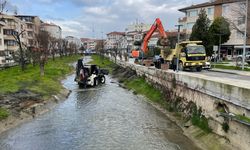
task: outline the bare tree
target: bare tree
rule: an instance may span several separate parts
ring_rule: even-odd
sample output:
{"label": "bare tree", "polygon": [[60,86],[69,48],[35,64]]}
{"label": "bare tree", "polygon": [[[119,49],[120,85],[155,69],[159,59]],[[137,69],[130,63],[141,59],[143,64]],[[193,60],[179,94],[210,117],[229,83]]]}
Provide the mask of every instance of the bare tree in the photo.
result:
{"label": "bare tree", "polygon": [[[229,18],[227,18],[227,20],[230,24],[232,28],[233,29],[242,34],[243,35],[244,35],[245,27],[246,12],[247,10],[246,3],[237,3],[236,5],[232,6],[231,10],[232,12],[231,17]],[[248,16],[247,19],[247,29],[250,25],[249,23],[250,17],[250,12],[248,9],[247,16]],[[249,32],[247,32],[247,39],[249,39],[250,37]],[[250,5],[250,3],[247,4]],[[249,9],[249,6],[248,7]]]}
{"label": "bare tree", "polygon": [[99,53],[102,64],[104,60],[104,40],[96,40],[96,44],[95,49],[97,52],[98,53]]}
{"label": "bare tree", "polygon": [[37,53],[39,57],[38,60],[40,68],[40,75],[43,76],[44,76],[45,73],[44,72],[45,64],[48,58],[49,52],[49,46],[50,40],[49,42],[50,37],[49,33],[46,31],[40,31],[36,36],[36,41],[37,39],[38,46],[36,50],[36,54]]}
{"label": "bare tree", "polygon": [[70,42],[68,45],[68,50],[70,55],[73,55],[75,53],[76,55],[77,51],[77,46],[74,42]]}
{"label": "bare tree", "polygon": [[27,51],[25,51],[23,47],[24,47],[24,45],[21,41],[21,37],[25,31],[25,30],[20,31],[22,32],[14,31],[13,29],[12,34],[13,38],[14,37],[17,44],[18,44],[19,48],[16,54],[15,52],[14,55],[13,54],[15,60],[19,63],[22,71],[26,70],[25,69],[26,59],[24,58],[27,58]]}
{"label": "bare tree", "polygon": [[55,37],[49,36],[49,49],[50,53],[52,56],[53,62],[55,60],[55,56],[57,52],[57,49],[58,41]]}
{"label": "bare tree", "polygon": [[0,3],[0,8],[1,6],[0,11],[0,13],[4,13],[3,12],[8,10],[5,10],[7,5],[7,0],[2,1]]}
{"label": "bare tree", "polygon": [[68,48],[69,42],[65,39],[63,39],[62,42],[62,54],[65,56],[67,56]]}

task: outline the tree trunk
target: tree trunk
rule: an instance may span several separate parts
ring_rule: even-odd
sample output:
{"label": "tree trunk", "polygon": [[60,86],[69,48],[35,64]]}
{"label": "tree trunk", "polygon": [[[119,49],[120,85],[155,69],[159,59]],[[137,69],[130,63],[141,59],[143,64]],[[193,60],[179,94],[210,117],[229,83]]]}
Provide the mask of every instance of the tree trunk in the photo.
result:
{"label": "tree trunk", "polygon": [[53,50],[52,55],[52,60],[55,61],[55,52]]}
{"label": "tree trunk", "polygon": [[20,37],[18,34],[17,39],[19,41],[17,41],[19,45],[20,53],[20,60],[21,70],[24,71],[25,69],[25,63],[23,51],[21,43]]}
{"label": "tree trunk", "polygon": [[45,72],[44,74],[44,65],[45,63],[44,62],[40,62],[40,76],[44,76]]}

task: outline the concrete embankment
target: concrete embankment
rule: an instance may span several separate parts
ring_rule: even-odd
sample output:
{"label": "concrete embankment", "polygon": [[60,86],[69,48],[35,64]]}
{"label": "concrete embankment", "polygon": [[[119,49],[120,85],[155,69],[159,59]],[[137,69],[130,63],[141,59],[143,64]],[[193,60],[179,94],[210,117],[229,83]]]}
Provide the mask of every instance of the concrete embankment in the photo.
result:
{"label": "concrete embankment", "polygon": [[200,139],[200,144],[210,149],[220,149],[219,146],[214,145],[212,141],[216,140],[226,146],[230,144],[231,149],[248,149],[250,144],[250,128],[248,120],[250,116],[250,89],[248,83],[229,82],[228,80],[221,78],[206,78],[201,75],[183,72],[176,73],[168,70],[163,70],[155,69],[124,62],[118,60],[116,63],[124,68],[129,68],[135,71],[138,76],[144,77],[150,83],[163,91],[170,105],[174,105],[177,110],[183,112],[184,116],[191,118],[191,122],[196,122],[191,117],[198,114],[199,119],[203,118],[208,125],[212,132],[219,136],[216,137],[209,134],[201,136],[201,133],[195,128],[187,123],[182,125],[188,127],[186,133],[195,139]]}
{"label": "concrete embankment", "polygon": [[10,95],[2,96],[3,100],[0,102],[5,103],[5,107],[9,107],[9,111],[11,111],[10,115],[5,119],[0,121],[0,133],[1,133],[10,129],[20,124],[32,119],[37,116],[49,111],[55,107],[58,102],[65,100],[68,96],[72,92],[66,89],[62,89],[57,95],[53,95],[50,99],[44,100],[40,99],[37,95],[31,92],[27,91],[20,91],[16,93]]}

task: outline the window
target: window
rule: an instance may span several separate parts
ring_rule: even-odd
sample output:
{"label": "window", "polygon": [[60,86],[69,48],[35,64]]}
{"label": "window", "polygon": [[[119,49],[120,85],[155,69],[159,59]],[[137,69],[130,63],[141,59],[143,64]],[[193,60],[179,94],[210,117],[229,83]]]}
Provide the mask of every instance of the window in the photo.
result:
{"label": "window", "polygon": [[188,17],[194,17],[198,16],[198,10],[193,10],[188,12]]}
{"label": "window", "polygon": [[246,6],[246,3],[242,2],[244,3],[240,3],[239,6],[241,10],[245,10]]}
{"label": "window", "polygon": [[8,40],[4,41],[5,43],[4,44],[8,46],[16,46],[16,41],[12,40]]}
{"label": "window", "polygon": [[208,16],[209,15],[213,15],[214,13],[214,8],[208,8],[207,11]]}
{"label": "window", "polygon": [[8,29],[4,29],[3,33],[4,31],[4,35],[12,35],[12,30]]}
{"label": "window", "polygon": [[27,27],[29,29],[33,29],[33,26],[30,24],[28,24]]}
{"label": "window", "polygon": [[33,37],[33,33],[32,32],[28,32],[28,35],[29,37]]}
{"label": "window", "polygon": [[187,23],[187,29],[192,29],[192,28],[195,23],[191,22],[193,23]]}
{"label": "window", "polygon": [[2,45],[2,38],[0,38],[0,45]]}
{"label": "window", "polygon": [[243,39],[244,38],[244,34],[238,31],[237,32],[237,39]]}
{"label": "window", "polygon": [[243,17],[238,17],[238,25],[239,25],[245,24],[245,16],[241,16]]}
{"label": "window", "polygon": [[222,8],[222,14],[223,16],[227,14],[229,11],[229,5],[223,5]]}

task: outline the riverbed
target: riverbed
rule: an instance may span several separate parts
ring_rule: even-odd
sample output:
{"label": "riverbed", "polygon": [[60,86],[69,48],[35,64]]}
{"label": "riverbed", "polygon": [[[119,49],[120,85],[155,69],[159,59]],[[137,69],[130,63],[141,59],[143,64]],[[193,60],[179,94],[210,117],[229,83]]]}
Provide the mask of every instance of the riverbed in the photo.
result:
{"label": "riverbed", "polygon": [[191,140],[184,136],[181,129],[161,112],[148,103],[142,96],[135,95],[130,91],[119,86],[115,79],[107,76],[106,84],[94,88],[84,89],[79,89],[77,84],[74,82],[74,74],[63,81],[63,85],[72,92],[68,99],[58,105],[51,111],[15,128],[1,134],[0,137],[0,149],[7,150],[93,150],[166,150],[194,150],[198,149]]}

